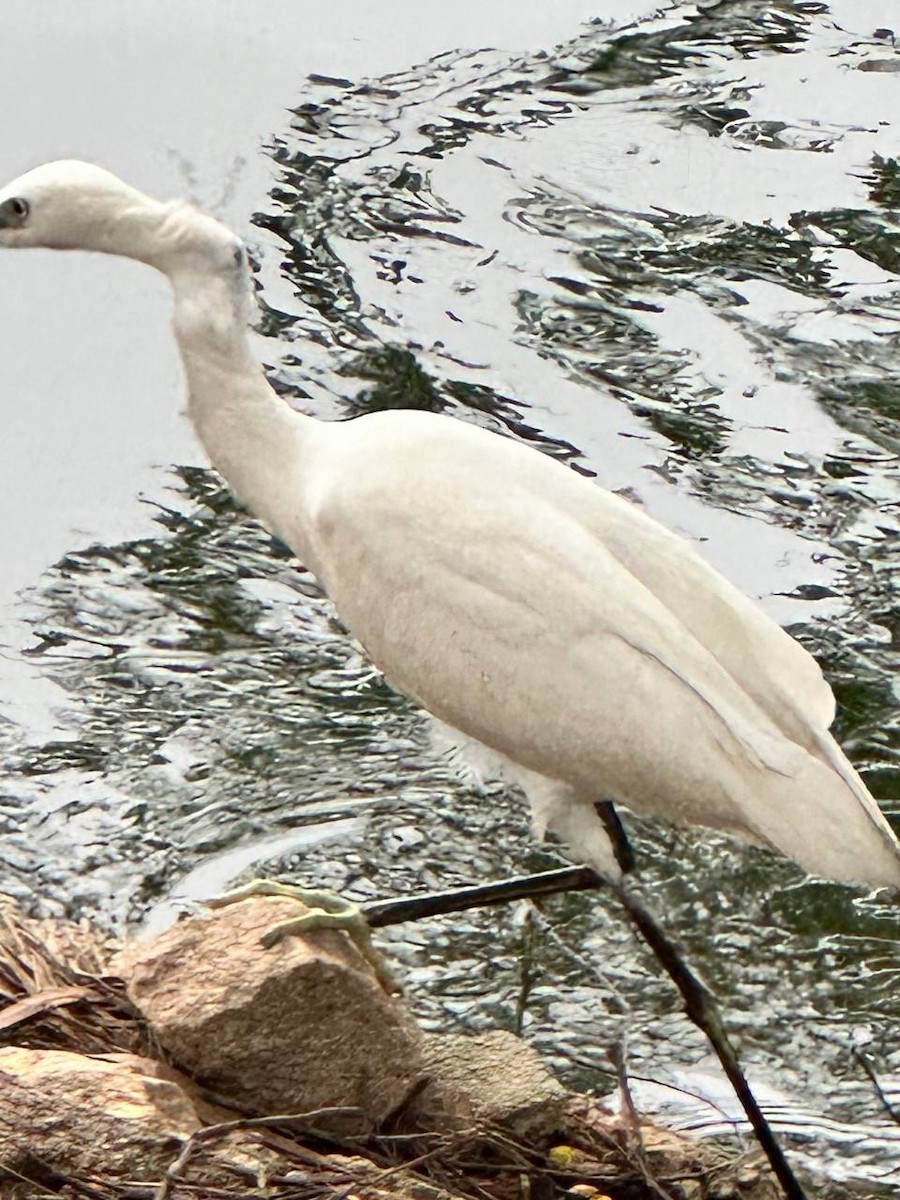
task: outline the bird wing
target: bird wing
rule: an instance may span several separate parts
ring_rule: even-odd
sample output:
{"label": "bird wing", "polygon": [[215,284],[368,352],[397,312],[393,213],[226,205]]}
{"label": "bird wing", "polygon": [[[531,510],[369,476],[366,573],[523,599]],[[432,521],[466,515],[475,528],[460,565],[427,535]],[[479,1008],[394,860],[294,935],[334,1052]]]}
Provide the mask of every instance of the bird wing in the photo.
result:
{"label": "bird wing", "polygon": [[567,784],[582,796],[604,795],[675,822],[706,824],[770,844],[817,874],[900,884],[900,851],[882,814],[826,730],[834,702],[813,659],[677,537],[622,501],[540,454],[476,428],[422,413],[393,411],[328,428],[328,446],[308,471],[301,538],[340,615],[391,681],[441,720],[531,771]]}
{"label": "bird wing", "polygon": [[[683,642],[685,630],[788,737],[810,748],[834,720],[834,697],[815,660],[747,597],[707,564],[686,540],[668,530],[632,504],[528,448],[458,421],[421,412],[378,413],[331,428],[341,452],[327,456],[337,470],[325,484],[326,510],[338,502],[337,541],[330,545],[325,575],[350,540],[348,526],[354,525],[364,553],[372,550],[372,570],[398,549],[405,563],[395,581],[411,578],[417,570],[417,555],[429,558],[429,571],[468,572],[470,585],[511,593],[519,580],[518,603],[537,603],[522,575],[529,562],[552,574],[561,593],[547,619],[561,618],[566,604],[566,578],[595,569],[598,591],[586,606],[589,624],[600,614],[609,571],[627,571],[626,610],[612,624],[627,619],[628,598],[644,587],[659,608],[678,622],[677,637]],[[435,583],[422,578],[419,603],[434,604],[439,600]],[[644,613],[642,629],[648,630],[654,622]],[[572,628],[560,628],[559,635],[568,641]]]}

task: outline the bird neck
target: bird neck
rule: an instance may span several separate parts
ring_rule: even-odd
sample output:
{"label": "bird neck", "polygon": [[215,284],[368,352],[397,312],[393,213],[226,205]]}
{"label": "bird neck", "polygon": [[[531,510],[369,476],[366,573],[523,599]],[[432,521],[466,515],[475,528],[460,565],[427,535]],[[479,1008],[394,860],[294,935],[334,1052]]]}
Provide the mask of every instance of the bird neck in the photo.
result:
{"label": "bird neck", "polygon": [[302,485],[310,443],[317,422],[293,410],[271,390],[252,354],[247,335],[248,283],[245,268],[228,273],[188,267],[168,270],[175,300],[174,329],[186,377],[189,416],[214,468],[227,480],[237,498],[269,527],[303,554],[304,531],[297,529],[297,488]]}

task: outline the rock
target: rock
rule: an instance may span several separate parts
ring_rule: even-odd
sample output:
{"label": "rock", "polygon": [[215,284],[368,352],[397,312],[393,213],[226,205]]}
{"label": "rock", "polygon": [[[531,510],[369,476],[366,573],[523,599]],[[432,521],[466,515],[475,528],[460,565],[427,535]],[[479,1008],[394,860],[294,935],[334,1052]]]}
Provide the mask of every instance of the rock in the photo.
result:
{"label": "rock", "polygon": [[174,1072],[147,1059],[129,1054],[108,1054],[101,1058],[60,1050],[0,1047],[0,1165],[27,1177],[58,1171],[68,1176],[99,1175],[139,1180],[158,1179],[178,1153],[182,1142],[201,1126],[190,1098],[180,1086]]}
{"label": "rock", "polygon": [[422,1036],[398,1000],[384,990],[371,966],[343,931],[319,930],[285,938],[266,950],[261,943],[263,933],[298,914],[298,901],[277,897],[256,897],[219,908],[211,917],[186,919],[149,943],[132,945],[117,965],[127,979],[129,997],[145,1016],[155,1037],[179,1066],[218,1096],[256,1114],[293,1114],[334,1107],[357,1107],[358,1117],[316,1121],[318,1125],[346,1132],[368,1132],[402,1104],[423,1075]]}
{"label": "rock", "polygon": [[407,1116],[420,1125],[430,1128],[459,1128],[478,1123],[501,1128],[519,1136],[534,1139],[552,1131],[564,1114],[570,1095],[530,1045],[509,1032],[497,1030],[482,1035],[472,1036],[459,1034],[429,1035],[425,1038],[424,1059],[431,1081],[411,1103]]}

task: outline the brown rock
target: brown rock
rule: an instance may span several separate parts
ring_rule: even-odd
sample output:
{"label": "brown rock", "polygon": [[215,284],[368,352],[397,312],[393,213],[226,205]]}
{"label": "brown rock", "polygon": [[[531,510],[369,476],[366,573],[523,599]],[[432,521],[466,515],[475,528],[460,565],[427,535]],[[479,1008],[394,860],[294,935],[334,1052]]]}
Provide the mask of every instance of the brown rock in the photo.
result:
{"label": "brown rock", "polygon": [[195,1109],[169,1069],[131,1054],[111,1054],[98,1058],[67,1051],[0,1047],[0,1165],[27,1177],[49,1170],[72,1176],[98,1174],[147,1180],[159,1178],[177,1154],[182,1141],[201,1126]]}
{"label": "brown rock", "polygon": [[424,1058],[431,1081],[410,1105],[409,1118],[419,1124],[431,1128],[461,1127],[477,1123],[501,1128],[520,1136],[534,1139],[553,1130],[565,1112],[570,1095],[531,1046],[510,1032],[496,1030],[483,1035],[441,1034],[429,1035],[425,1041]]}
{"label": "brown rock", "polygon": [[146,1017],[156,1038],[179,1065],[216,1094],[258,1114],[295,1113],[347,1105],[359,1109],[358,1119],[339,1121],[341,1131],[372,1129],[403,1102],[422,1075],[421,1035],[399,1001],[385,992],[372,968],[349,937],[341,931],[319,930],[286,938],[265,950],[260,939],[273,925],[298,916],[298,903],[292,899],[255,897],[220,908],[211,917],[186,919],[149,943],[132,946],[118,965],[127,978],[130,998]]}

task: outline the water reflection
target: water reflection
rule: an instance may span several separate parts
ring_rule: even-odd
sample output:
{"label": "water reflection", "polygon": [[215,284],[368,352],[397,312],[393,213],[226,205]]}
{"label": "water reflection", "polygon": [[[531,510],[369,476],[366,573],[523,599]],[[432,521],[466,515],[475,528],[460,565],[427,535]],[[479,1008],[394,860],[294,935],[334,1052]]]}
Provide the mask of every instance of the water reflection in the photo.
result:
{"label": "water reflection", "polygon": [[[900,816],[897,539],[897,166],[870,119],[887,72],[862,70],[885,55],[883,39],[846,34],[821,4],[743,2],[674,10],[622,32],[595,26],[556,53],[516,59],[490,52],[445,54],[419,68],[364,83],[318,77],[271,148],[280,177],[259,224],[284,240],[280,264],[259,263],[260,330],[273,384],[297,406],[338,420],[381,407],[422,407],[479,422],[563,458],[705,543],[711,558],[780,616],[821,660],[840,700],[838,733],[890,815]],[[360,898],[449,885],[555,863],[552,847],[534,847],[514,796],[469,786],[434,749],[422,717],[372,673],[304,572],[201,471],[183,471],[171,505],[157,512],[166,536],[69,554],[30,594],[35,660],[79,702],[67,735],[26,746],[0,728],[12,774],[1,808],[8,885],[48,909],[134,919],[213,866],[217,887],[243,863],[272,852],[278,873],[331,885]],[[900,1171],[900,1134],[883,1117],[860,1056],[889,1084],[900,1077],[900,958],[897,909],[844,887],[806,880],[790,865],[716,839],[633,823],[648,884],[728,1008],[755,1080],[770,1088],[777,1116],[836,1177]],[[634,1075],[708,1091],[706,1050],[605,897],[554,898],[527,922],[521,908],[438,920],[388,935],[425,1024],[522,1028],[576,1085],[605,1088],[613,1081],[605,1049],[627,1024]],[[828,81],[827,120],[815,126],[797,80]],[[339,846],[318,837],[329,821],[344,832]]]}

